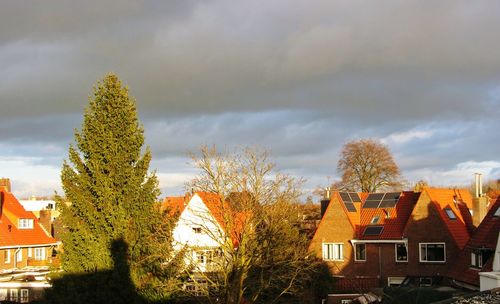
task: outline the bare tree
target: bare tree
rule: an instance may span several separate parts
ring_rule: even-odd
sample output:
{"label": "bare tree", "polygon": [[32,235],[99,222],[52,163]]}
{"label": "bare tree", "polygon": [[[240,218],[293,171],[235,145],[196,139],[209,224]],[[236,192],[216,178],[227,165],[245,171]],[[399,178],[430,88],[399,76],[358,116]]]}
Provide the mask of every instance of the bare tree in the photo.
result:
{"label": "bare tree", "polygon": [[272,303],[287,295],[297,293],[313,272],[316,265],[312,257],[308,257],[306,237],[299,232],[299,223],[300,219],[296,204],[300,195],[301,180],[287,175],[274,172],[275,165],[268,160],[268,153],[251,147],[235,153],[219,153],[215,148],[203,147],[199,155],[192,155],[193,163],[201,172],[186,186],[191,190],[215,193],[219,197],[222,214],[216,215],[223,223],[224,237],[217,236],[222,252],[218,271],[206,276],[207,295],[217,298],[217,302],[239,304],[243,298],[249,303]]}
{"label": "bare tree", "polygon": [[401,186],[402,182],[400,171],[394,160],[392,155],[387,147],[383,144],[372,139],[363,139],[361,140],[348,142],[342,149],[338,163],[337,168],[342,175],[342,185],[345,190],[353,191],[372,192]]}

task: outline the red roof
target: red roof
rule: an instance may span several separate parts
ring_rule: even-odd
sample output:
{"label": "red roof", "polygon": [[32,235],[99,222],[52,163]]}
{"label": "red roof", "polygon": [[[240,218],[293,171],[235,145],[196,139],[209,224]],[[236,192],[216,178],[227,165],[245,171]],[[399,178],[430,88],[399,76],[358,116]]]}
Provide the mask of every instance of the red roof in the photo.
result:
{"label": "red roof", "polygon": [[[0,190],[0,194],[3,200],[0,218],[0,247],[7,247],[28,246],[57,244],[57,241],[46,232],[39,223],[35,215],[31,212],[26,211],[13,195],[13,194],[4,190]],[[33,229],[18,229],[19,219],[29,219],[33,220]]]}
{"label": "red roof", "polygon": [[[418,199],[420,193],[416,193],[411,191],[401,192],[399,200],[395,207],[375,208],[361,208],[369,194],[367,193],[358,193],[362,203],[354,203],[357,212],[349,212],[346,207],[341,197],[338,192],[333,193],[341,203],[351,223],[355,229],[356,233],[358,239],[401,239],[403,236],[403,231],[414,205]],[[363,235],[365,229],[370,226],[382,226],[383,228],[380,235],[375,235],[367,236]],[[372,219],[378,216],[379,217],[378,222],[372,224]]]}
{"label": "red roof", "polygon": [[[478,273],[481,271],[487,272],[492,270],[492,263],[494,256],[494,250],[496,250],[497,243],[500,230],[500,216],[494,216],[495,212],[500,208],[500,196],[493,205],[492,204],[488,212],[483,220],[476,230],[467,244],[458,257],[454,266],[450,271],[450,276],[457,280],[474,285],[479,286],[479,278]],[[471,254],[474,249],[486,249],[493,252],[487,261],[483,261],[484,265],[481,269],[470,267],[471,261]]]}
{"label": "red roof", "polygon": [[[360,230],[358,234],[360,239],[399,239],[403,238],[403,232],[406,224],[415,204],[421,194],[410,191],[401,193],[399,200],[395,207],[391,208],[363,208],[361,213]],[[362,234],[367,226],[372,226],[371,221],[375,216],[379,216],[379,222],[373,225],[383,226],[383,229],[380,235],[376,236],[363,236]]]}
{"label": "red roof", "polygon": [[233,227],[231,230],[231,236],[236,245],[239,234],[241,233],[244,225],[244,220],[246,217],[244,213],[235,211],[227,202],[223,202],[218,194],[214,193],[197,191],[192,195],[187,195],[183,197],[167,197],[162,203],[160,209],[163,210],[168,210],[170,216],[175,216],[173,215],[179,216],[195,195],[199,196],[210,212],[222,229],[227,230],[227,227],[230,223]]}
{"label": "red roof", "polygon": [[177,197],[166,197],[162,203],[161,202],[160,209],[162,211],[167,211],[170,216],[180,215],[189,201],[190,197],[186,196],[181,196]]}
{"label": "red roof", "polygon": [[[429,196],[432,202],[435,206],[442,220],[445,224],[450,234],[460,248],[463,248],[470,238],[470,234],[472,222],[471,215],[468,209],[472,209],[472,197],[469,191],[465,189],[446,189],[426,188],[425,190]],[[450,209],[455,215],[457,219],[451,219],[447,214],[445,209]]]}

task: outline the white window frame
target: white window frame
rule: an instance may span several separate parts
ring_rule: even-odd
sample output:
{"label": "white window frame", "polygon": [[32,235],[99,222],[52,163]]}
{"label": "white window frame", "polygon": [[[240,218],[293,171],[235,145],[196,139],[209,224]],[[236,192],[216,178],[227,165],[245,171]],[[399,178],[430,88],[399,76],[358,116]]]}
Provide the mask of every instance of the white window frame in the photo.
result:
{"label": "white window frame", "polygon": [[[408,261],[408,246],[405,244],[399,243],[395,243],[395,248],[394,246],[395,252],[395,262],[400,263],[407,263]],[[398,246],[398,245],[403,246],[405,247],[407,252],[406,255],[406,260],[400,260],[399,261],[397,252]]]}
{"label": "white window frame", "polygon": [[34,256],[35,260],[41,261],[46,259],[46,256],[45,247],[36,247],[38,248],[34,248]]}
{"label": "white window frame", "polygon": [[34,227],[34,220],[29,218],[20,218],[18,222],[19,223],[18,228],[19,229],[33,229]]}
{"label": "white window frame", "polygon": [[28,303],[29,301],[29,290],[27,289],[21,289],[20,296],[20,302],[23,303]]}
{"label": "white window frame", "polygon": [[[364,243],[355,243],[354,246],[354,260],[357,262],[366,262],[367,258],[366,256],[367,254],[366,248],[366,244]],[[358,259],[357,256],[358,249],[357,246],[360,245],[364,246],[365,251],[364,252],[364,259]]]}
{"label": "white window frame", "polygon": [[[480,252],[472,250],[471,253],[471,267],[476,268],[482,268],[483,266],[484,261],[483,260],[483,256],[482,252]],[[477,260],[478,264],[476,266],[476,262]]]}
{"label": "white window frame", "polygon": [[[322,249],[323,259],[327,261],[344,261],[344,243],[323,243],[322,245]],[[332,251],[331,249],[332,256],[329,255],[330,251],[327,247],[332,246]]]}
{"label": "white window frame", "polygon": [[32,258],[32,249],[33,248],[29,247],[27,249],[27,256],[28,258]]}
{"label": "white window frame", "polygon": [[380,216],[376,215],[377,216],[374,216],[371,220],[370,224],[377,224],[380,220]]}
{"label": "white window frame", "polygon": [[11,262],[11,258],[10,249],[6,249],[4,252],[4,262],[5,264],[9,264]]}
{"label": "white window frame", "polygon": [[23,251],[21,247],[15,254],[16,263],[17,262],[22,262],[23,258],[23,254],[22,250]]}
{"label": "white window frame", "polygon": [[[446,243],[444,242],[426,242],[424,243],[419,243],[419,261],[423,263],[446,263]],[[423,260],[422,257],[422,246],[425,245],[427,251],[427,245],[443,245],[443,256],[444,260],[440,261],[431,261]]]}

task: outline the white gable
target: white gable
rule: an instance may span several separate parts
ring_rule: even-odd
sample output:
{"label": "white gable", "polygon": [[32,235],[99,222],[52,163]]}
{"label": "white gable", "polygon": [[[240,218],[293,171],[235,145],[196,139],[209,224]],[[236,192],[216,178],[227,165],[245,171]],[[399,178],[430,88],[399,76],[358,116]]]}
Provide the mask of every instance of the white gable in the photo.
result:
{"label": "white gable", "polygon": [[190,247],[220,247],[224,237],[224,232],[216,220],[198,194],[195,194],[189,201],[180,216],[173,231],[173,235],[176,248],[180,248],[187,244]]}

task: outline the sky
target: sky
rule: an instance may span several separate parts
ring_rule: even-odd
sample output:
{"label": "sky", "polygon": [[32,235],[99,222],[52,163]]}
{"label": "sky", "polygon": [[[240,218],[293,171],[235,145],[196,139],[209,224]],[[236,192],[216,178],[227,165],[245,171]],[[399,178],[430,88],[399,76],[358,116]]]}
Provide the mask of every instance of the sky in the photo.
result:
{"label": "sky", "polygon": [[469,185],[475,172],[483,173],[485,179],[500,179],[500,30],[500,1],[343,1],[331,0],[221,1],[217,0],[145,1],[62,1],[1,1],[0,8],[0,176],[11,178],[13,193],[19,197],[52,195],[55,191],[61,193],[60,172],[75,130],[81,127],[83,113],[94,84],[110,72],[117,73],[136,99],[140,118],[145,130],[146,141],[153,153],[151,169],[157,171],[163,196],[184,194],[184,183],[197,173],[186,154],[198,151],[200,146],[214,144],[221,149],[256,146],[269,150],[278,170],[307,180],[304,186],[305,196],[318,186],[325,186],[339,178],[336,168],[342,146],[351,139],[374,138],[387,145],[409,184],[422,179],[435,186]]}

